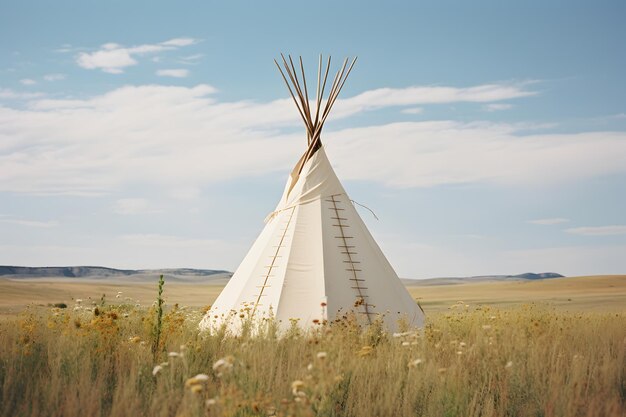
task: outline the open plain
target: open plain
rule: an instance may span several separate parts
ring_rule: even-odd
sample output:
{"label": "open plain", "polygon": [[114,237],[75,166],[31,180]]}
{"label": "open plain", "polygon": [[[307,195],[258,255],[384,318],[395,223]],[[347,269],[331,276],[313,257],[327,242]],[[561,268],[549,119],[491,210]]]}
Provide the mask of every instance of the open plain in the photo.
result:
{"label": "open plain", "polygon": [[[53,279],[0,280],[0,416],[164,416],[488,416],[594,416],[623,417],[626,412],[626,276],[593,276],[532,281],[481,282],[469,284],[435,285],[416,282],[407,287],[423,306],[428,320],[424,329],[389,335],[375,325],[362,329],[349,317],[338,322],[319,325],[305,334],[294,328],[279,335],[273,322],[236,337],[226,335],[223,329],[211,334],[197,332],[203,309],[212,302],[223,287],[223,283],[165,283],[162,321],[156,304],[157,282],[136,282]],[[53,307],[63,302],[67,308]]]}
{"label": "open plain", "polygon": [[[474,306],[483,305],[506,307],[530,303],[535,303],[565,311],[626,312],[626,275],[603,275],[537,280],[525,280],[499,281],[441,285],[423,284],[418,280],[404,280],[412,296],[421,304],[426,313],[448,310],[450,306],[458,301]],[[99,301],[104,293],[107,303],[131,303],[149,307],[155,299],[158,276],[153,276],[153,283],[146,279],[142,282],[126,282],[122,280],[41,278],[33,279],[0,279],[0,316],[9,316],[19,312],[29,305],[45,305],[59,303],[73,304],[74,300],[81,299],[89,303]],[[225,284],[225,278],[197,283],[165,282],[165,297],[167,304],[200,308],[212,304]]]}

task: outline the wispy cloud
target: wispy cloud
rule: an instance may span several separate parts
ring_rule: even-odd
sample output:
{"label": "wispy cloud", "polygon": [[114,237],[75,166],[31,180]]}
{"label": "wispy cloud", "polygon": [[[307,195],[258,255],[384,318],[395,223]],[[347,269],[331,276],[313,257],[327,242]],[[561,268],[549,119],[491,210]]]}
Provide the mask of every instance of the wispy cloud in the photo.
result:
{"label": "wispy cloud", "polygon": [[566,229],[566,232],[573,234],[587,236],[603,236],[618,235],[622,235],[626,234],[626,225],[610,225],[606,226],[599,226],[581,227]]}
{"label": "wispy cloud", "polygon": [[0,218],[1,223],[11,224],[28,227],[43,228],[48,228],[57,227],[60,223],[57,221],[41,221],[21,219],[11,218]]}
{"label": "wispy cloud", "polygon": [[405,106],[429,104],[442,104],[460,102],[488,103],[537,95],[537,92],[526,88],[534,83],[530,82],[515,83],[487,84],[463,88],[440,86],[417,86],[405,88],[381,88],[364,92],[356,96],[338,101],[333,111],[336,118],[339,115],[353,114],[361,111],[394,106]]}
{"label": "wispy cloud", "polygon": [[[34,100],[25,108],[0,107],[0,136],[6,137],[0,150],[0,190],[24,193],[92,195],[112,191],[129,182],[159,185],[169,190],[185,187],[197,189],[214,182],[289,170],[303,149],[301,133],[293,133],[293,127],[302,125],[291,100],[220,102],[212,94],[217,90],[208,84],[193,87],[146,85],[122,87],[88,99]],[[528,134],[529,125],[481,122],[424,121],[375,125],[325,132],[325,144],[341,179],[374,181],[392,187],[419,187],[461,183],[524,184],[551,185],[601,175],[626,172],[626,132],[588,132],[577,134]],[[430,98],[418,88],[385,90],[391,97],[382,96],[381,90],[375,90],[379,108],[443,100],[441,89],[446,91],[446,100],[480,100],[528,93],[506,85],[501,92],[491,84],[487,89],[479,86],[460,89],[438,87]],[[375,109],[362,103],[369,91],[336,103],[344,109],[333,116],[334,120]]]}
{"label": "wispy cloud", "polygon": [[125,199],[120,199],[116,201],[113,209],[116,213],[124,215],[134,215],[143,214],[158,213],[162,210],[157,209],[152,206],[148,200],[141,198],[127,198]]}
{"label": "wispy cloud", "polygon": [[569,222],[570,220],[566,218],[545,218],[541,219],[529,220],[526,222],[530,224],[543,225],[552,225],[564,223]]}
{"label": "wispy cloud", "polygon": [[423,108],[419,107],[413,107],[411,108],[407,108],[402,110],[401,112],[405,114],[420,114],[423,112]]}
{"label": "wispy cloud", "polygon": [[204,56],[204,54],[199,53],[197,54],[179,57],[177,61],[178,62],[185,65],[193,65],[197,64],[199,60],[201,60]]}
{"label": "wispy cloud", "polygon": [[162,70],[157,70],[156,73],[158,76],[162,76],[178,78],[184,78],[188,76],[189,74],[189,70],[185,69],[160,69]]}
{"label": "wispy cloud", "polygon": [[35,92],[18,92],[10,89],[6,89],[0,88],[0,99],[6,99],[27,100],[36,99],[45,95],[43,93]]}
{"label": "wispy cloud", "polygon": [[66,77],[66,75],[65,74],[61,74],[58,73],[54,74],[48,74],[43,77],[45,81],[50,81],[48,82],[64,80]]}
{"label": "wispy cloud", "polygon": [[25,79],[21,79],[20,82],[23,85],[29,86],[37,84],[37,83],[35,80],[26,78]]}
{"label": "wispy cloud", "polygon": [[483,107],[486,111],[491,112],[505,110],[511,109],[514,105],[507,103],[490,103],[492,104],[488,104]]}
{"label": "wispy cloud", "polygon": [[83,52],[78,54],[76,61],[80,67],[88,69],[100,69],[105,72],[115,74],[119,74],[123,72],[126,67],[133,66],[138,63],[138,57],[148,54],[158,53],[160,52],[177,49],[197,43],[198,41],[192,38],[175,38],[160,43],[152,44],[144,44],[136,46],[127,47],[114,43],[108,43],[101,46],[98,50],[91,52]]}

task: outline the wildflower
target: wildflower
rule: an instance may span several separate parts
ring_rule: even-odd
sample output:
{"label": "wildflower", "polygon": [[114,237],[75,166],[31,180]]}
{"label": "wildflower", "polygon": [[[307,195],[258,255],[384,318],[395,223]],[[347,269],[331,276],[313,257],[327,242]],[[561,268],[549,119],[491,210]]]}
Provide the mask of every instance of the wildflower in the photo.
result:
{"label": "wildflower", "polygon": [[327,356],[327,353],[322,351],[323,352],[318,352],[316,356],[317,358],[317,359],[321,360],[325,360]]}
{"label": "wildflower", "polygon": [[460,341],[459,346],[463,348],[464,347],[466,347],[466,343],[465,342],[461,342]]}
{"label": "wildflower", "polygon": [[163,370],[163,367],[161,365],[157,365],[153,368],[152,375],[155,376],[159,373],[159,372]]}
{"label": "wildflower", "polygon": [[234,357],[230,356],[226,356],[226,357],[220,359],[213,364],[212,368],[214,372],[216,372],[217,376],[220,377],[225,373],[230,371],[232,369],[234,362]]}
{"label": "wildflower", "polygon": [[507,369],[512,367],[513,366],[513,362],[512,361],[508,361],[505,366],[506,369],[507,367]]}
{"label": "wildflower", "polygon": [[296,380],[292,382],[292,394],[297,397],[305,397],[306,395],[302,390],[306,384],[302,381],[300,380]]}
{"label": "wildflower", "polygon": [[217,404],[217,399],[215,398],[210,398],[205,401],[205,406],[207,407],[211,407]]}
{"label": "wildflower", "polygon": [[130,342],[135,343],[139,343],[141,340],[142,339],[138,336],[133,336],[135,337],[130,337],[129,340]]}
{"label": "wildflower", "polygon": [[307,369],[309,372],[313,370],[313,364],[311,363],[309,363],[307,367]]}
{"label": "wildflower", "polygon": [[401,344],[401,346],[405,347],[406,346],[410,346],[410,342],[406,341],[403,341]]}
{"label": "wildflower", "polygon": [[413,360],[408,362],[408,368],[414,368],[421,364],[423,361],[423,360],[418,358],[418,359]]}
{"label": "wildflower", "polygon": [[459,350],[459,351],[456,352],[457,355],[462,355],[463,353],[463,352]]}
{"label": "wildflower", "polygon": [[182,356],[177,352],[169,352],[167,357],[174,358]]}
{"label": "wildflower", "polygon": [[209,380],[209,376],[205,374],[199,374],[195,376],[186,380],[185,385],[187,387],[193,387],[193,386],[201,384]]}
{"label": "wildflower", "polygon": [[393,333],[392,337],[396,338],[400,338],[408,336],[412,336],[416,334],[415,333],[410,331],[406,331],[408,332],[397,333]]}

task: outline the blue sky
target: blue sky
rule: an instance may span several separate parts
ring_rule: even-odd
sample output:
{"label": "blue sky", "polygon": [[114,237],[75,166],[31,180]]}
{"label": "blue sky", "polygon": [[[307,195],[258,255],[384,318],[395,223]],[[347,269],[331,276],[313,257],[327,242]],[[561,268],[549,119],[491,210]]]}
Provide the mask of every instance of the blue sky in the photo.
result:
{"label": "blue sky", "polygon": [[191,267],[235,270],[279,198],[287,175],[305,147],[304,130],[272,60],[282,52],[302,55],[313,78],[318,54],[333,54],[336,66],[344,56],[360,56],[322,135],[335,169],[353,199],[373,209],[380,221],[363,209],[361,214],[400,275],[413,278],[549,271],[572,275],[626,272],[626,71],[624,7],[623,2],[394,2],[374,4],[353,1],[308,3],[282,2],[8,2],[0,2],[0,265],[102,265],[125,268]]}

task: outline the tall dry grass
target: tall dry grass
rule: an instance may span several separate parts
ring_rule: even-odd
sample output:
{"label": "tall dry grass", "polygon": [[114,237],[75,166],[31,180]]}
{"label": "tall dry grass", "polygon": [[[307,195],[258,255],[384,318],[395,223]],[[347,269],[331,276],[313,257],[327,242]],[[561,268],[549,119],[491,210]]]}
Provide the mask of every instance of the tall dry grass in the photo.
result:
{"label": "tall dry grass", "polygon": [[362,331],[349,320],[325,326],[303,335],[295,331],[278,338],[272,325],[259,335],[239,338],[198,334],[197,327],[202,312],[183,308],[171,308],[164,313],[156,362],[152,353],[155,311],[124,304],[60,309],[33,308],[16,319],[0,323],[0,416],[268,416],[624,416],[626,408],[626,314],[559,313],[531,305],[505,310],[458,305],[448,313],[431,315],[424,331],[389,336],[375,327]]}

